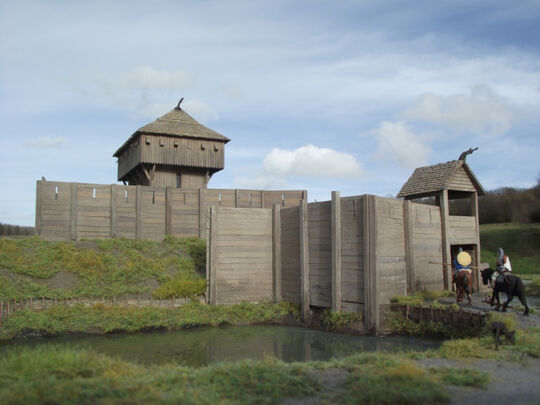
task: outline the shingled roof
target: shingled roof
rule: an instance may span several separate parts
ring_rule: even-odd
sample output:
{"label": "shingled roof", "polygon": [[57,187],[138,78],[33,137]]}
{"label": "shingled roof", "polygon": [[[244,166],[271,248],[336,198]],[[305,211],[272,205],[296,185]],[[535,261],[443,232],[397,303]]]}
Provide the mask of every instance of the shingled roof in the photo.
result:
{"label": "shingled roof", "polygon": [[176,107],[161,117],[150,123],[140,128],[117,150],[113,156],[117,156],[137,135],[142,134],[162,135],[180,137],[200,139],[220,141],[226,143],[230,141],[230,139],[202,125],[180,108]]}
{"label": "shingled roof", "polygon": [[474,175],[464,160],[455,160],[435,165],[417,168],[400,190],[397,197],[410,197],[415,196],[419,197],[431,195],[442,190],[448,189],[451,182],[458,173],[463,167],[471,182],[476,189],[479,195],[483,195],[485,193],[483,188]]}

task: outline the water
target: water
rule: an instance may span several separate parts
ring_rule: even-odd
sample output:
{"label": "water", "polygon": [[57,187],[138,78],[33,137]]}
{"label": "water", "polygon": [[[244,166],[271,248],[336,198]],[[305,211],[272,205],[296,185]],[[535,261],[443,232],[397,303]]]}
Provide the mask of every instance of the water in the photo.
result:
{"label": "water", "polygon": [[88,335],[51,338],[26,338],[0,344],[0,354],[17,346],[34,346],[46,343],[52,345],[64,345],[74,348],[88,348],[100,353],[147,365],[173,362],[192,367],[198,367],[221,361],[235,361],[249,358],[259,360],[267,356],[273,356],[286,362],[301,361],[324,361],[332,358],[350,355],[356,352],[375,351],[394,351],[414,350],[419,351],[440,347],[440,342],[422,339],[397,337],[353,336],[343,335],[295,327],[279,326],[254,326],[238,327],[229,326],[216,328],[204,328],[167,332],[157,332],[129,335],[125,334],[101,336]]}

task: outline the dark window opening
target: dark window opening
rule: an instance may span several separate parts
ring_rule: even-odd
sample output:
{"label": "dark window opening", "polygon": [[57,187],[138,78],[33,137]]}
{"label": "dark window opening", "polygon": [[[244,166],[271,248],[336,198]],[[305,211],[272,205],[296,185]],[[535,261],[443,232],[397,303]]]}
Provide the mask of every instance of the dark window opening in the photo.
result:
{"label": "dark window opening", "polygon": [[182,174],[178,173],[176,175],[176,186],[177,188],[181,188],[181,175]]}

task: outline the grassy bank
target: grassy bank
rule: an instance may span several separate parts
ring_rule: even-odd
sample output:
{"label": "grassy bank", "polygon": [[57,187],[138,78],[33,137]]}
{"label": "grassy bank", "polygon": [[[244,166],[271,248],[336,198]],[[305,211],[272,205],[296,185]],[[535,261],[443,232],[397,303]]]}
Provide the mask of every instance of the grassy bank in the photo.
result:
{"label": "grassy bank", "polygon": [[299,313],[298,309],[289,303],[281,302],[276,304],[268,303],[254,304],[244,303],[231,306],[211,306],[195,301],[177,309],[151,307],[135,308],[119,308],[98,304],[91,307],[80,306],[69,307],[60,305],[40,311],[25,309],[17,311],[5,319],[0,331],[0,340],[7,340],[28,334],[35,335],[53,336],[71,333],[84,333],[135,332],[156,329],[176,330],[201,326],[217,326],[222,324],[245,325],[273,321],[284,315],[291,314],[297,317]]}
{"label": "grassy bank", "polygon": [[[272,358],[257,362],[248,360],[234,363],[220,363],[197,369],[187,368],[172,364],[168,365],[147,367],[115,359],[89,351],[43,346],[33,349],[17,349],[0,359],[0,396],[6,404],[42,403],[81,404],[108,403],[171,403],[194,404],[276,404],[288,397],[306,397],[317,396],[321,402],[329,404],[384,403],[419,404],[445,403],[450,399],[446,385],[485,387],[490,375],[469,369],[457,369],[445,367],[424,369],[405,356],[369,353],[359,354],[343,359],[326,362],[287,364]],[[342,381],[342,388],[324,386],[325,375],[338,376]]]}
{"label": "grassy bank", "polygon": [[96,240],[76,242],[55,242],[45,241],[37,237],[18,239],[0,238],[0,298],[5,299],[57,298],[100,297],[109,297],[129,295],[152,295],[157,298],[179,297],[205,293],[206,284],[203,276],[206,250],[204,241],[197,238],[177,238],[169,236],[159,243],[146,240],[114,239]]}
{"label": "grassy bank", "polygon": [[540,224],[502,223],[504,224],[488,224],[480,226],[480,234],[482,254],[482,262],[490,263],[490,266],[495,266],[497,258],[497,252],[499,247],[503,248],[505,252],[510,258],[513,270],[513,272],[520,274],[536,274],[540,275]]}

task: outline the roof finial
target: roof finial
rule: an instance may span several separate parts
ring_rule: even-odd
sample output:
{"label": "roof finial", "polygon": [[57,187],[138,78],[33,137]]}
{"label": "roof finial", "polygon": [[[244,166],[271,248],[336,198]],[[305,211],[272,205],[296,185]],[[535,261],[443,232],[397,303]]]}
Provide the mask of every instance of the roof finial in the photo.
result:
{"label": "roof finial", "polygon": [[465,162],[466,160],[467,155],[471,154],[476,150],[479,148],[477,147],[473,149],[471,148],[468,149],[470,150],[465,151],[459,156],[458,160]]}
{"label": "roof finial", "polygon": [[177,110],[181,110],[180,104],[181,104],[184,99],[183,96],[178,103],[176,108]]}

